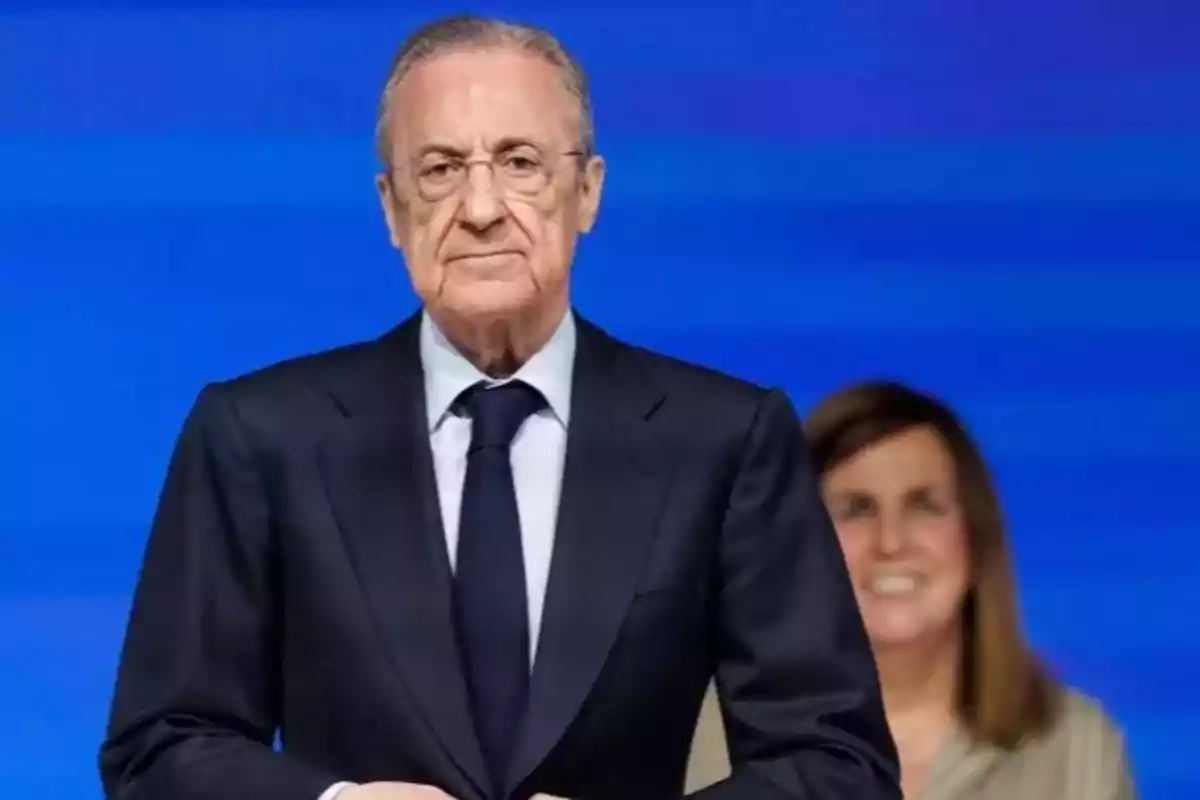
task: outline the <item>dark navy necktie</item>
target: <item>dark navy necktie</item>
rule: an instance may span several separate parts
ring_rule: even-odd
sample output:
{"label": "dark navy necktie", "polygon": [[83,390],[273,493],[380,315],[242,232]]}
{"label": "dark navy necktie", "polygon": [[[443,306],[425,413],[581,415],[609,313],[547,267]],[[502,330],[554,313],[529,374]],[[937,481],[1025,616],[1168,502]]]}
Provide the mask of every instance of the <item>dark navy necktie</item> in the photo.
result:
{"label": "dark navy necktie", "polygon": [[546,404],[542,394],[527,384],[515,381],[491,388],[478,383],[464,394],[461,402],[472,418],[472,432],[462,496],[454,584],[456,621],[478,738],[496,786],[503,787],[514,741],[525,710],[529,679],[529,625],[522,540],[510,456],[511,443],[522,423]]}

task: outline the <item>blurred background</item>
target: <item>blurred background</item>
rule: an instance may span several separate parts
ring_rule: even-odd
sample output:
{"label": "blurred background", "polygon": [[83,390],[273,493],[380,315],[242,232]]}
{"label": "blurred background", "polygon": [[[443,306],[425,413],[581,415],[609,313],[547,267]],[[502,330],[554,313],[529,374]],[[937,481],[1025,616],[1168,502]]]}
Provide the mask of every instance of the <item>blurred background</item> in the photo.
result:
{"label": "blurred background", "polygon": [[[579,255],[575,291],[580,311],[622,337],[786,389],[802,412],[820,395],[859,377],[897,377],[941,395],[961,411],[995,468],[1016,550],[1024,617],[1031,637],[1060,675],[1101,701],[1125,729],[1138,781],[1147,800],[1200,798],[1199,587],[1200,387],[1200,6],[1192,0],[1014,0],[991,4],[925,0],[553,3],[512,1],[470,7],[550,26],[583,61],[592,78],[600,148],[610,163],[601,221]],[[99,800],[95,768],[128,602],[167,458],[184,414],[201,385],[288,356],[375,335],[415,308],[400,262],[388,246],[372,189],[373,110],[391,51],[415,24],[461,7],[403,0],[192,0],[171,4],[132,0],[0,0],[0,712],[0,783],[7,797]]]}

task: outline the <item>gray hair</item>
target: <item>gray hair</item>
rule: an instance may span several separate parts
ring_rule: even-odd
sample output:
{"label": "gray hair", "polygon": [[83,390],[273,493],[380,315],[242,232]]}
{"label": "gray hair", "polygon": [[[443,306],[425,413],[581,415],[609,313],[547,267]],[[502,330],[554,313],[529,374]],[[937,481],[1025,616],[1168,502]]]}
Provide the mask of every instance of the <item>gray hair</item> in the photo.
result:
{"label": "gray hair", "polygon": [[390,166],[390,146],[388,132],[395,89],[407,73],[418,64],[432,57],[452,50],[497,47],[512,48],[538,56],[558,70],[565,87],[579,105],[580,148],[585,155],[592,155],[595,147],[591,104],[586,76],[578,63],[557,38],[547,31],[533,26],[473,15],[456,15],[433,21],[417,29],[403,42],[393,58],[377,112],[375,142],[378,157],[385,166]]}

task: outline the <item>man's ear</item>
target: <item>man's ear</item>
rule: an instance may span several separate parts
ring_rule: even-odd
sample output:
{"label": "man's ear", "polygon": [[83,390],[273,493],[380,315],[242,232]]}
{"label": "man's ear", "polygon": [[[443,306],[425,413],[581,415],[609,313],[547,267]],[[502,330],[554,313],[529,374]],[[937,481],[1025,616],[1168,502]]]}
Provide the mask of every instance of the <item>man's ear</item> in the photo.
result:
{"label": "man's ear", "polygon": [[598,215],[605,175],[605,163],[602,157],[593,154],[588,160],[581,172],[579,189],[580,193],[578,228],[580,233],[588,233],[594,225]]}
{"label": "man's ear", "polygon": [[389,232],[389,238],[392,246],[398,249],[402,249],[407,210],[397,191],[390,172],[381,172],[376,177],[375,181],[377,193]]}

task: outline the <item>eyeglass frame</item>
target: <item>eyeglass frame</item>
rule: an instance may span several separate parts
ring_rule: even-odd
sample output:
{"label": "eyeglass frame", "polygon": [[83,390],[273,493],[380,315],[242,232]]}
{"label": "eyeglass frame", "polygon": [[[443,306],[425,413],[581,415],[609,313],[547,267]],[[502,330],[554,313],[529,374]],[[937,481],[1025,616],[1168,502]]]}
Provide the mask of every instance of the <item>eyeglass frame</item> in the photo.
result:
{"label": "eyeglass frame", "polygon": [[[469,183],[470,168],[474,166],[487,166],[491,175],[492,181],[504,191],[528,199],[535,198],[545,190],[561,166],[561,159],[573,158],[580,162],[591,155],[588,151],[581,149],[544,152],[533,142],[519,142],[500,149],[499,153],[485,158],[467,158],[450,151],[438,150],[433,153],[446,159],[450,163],[462,169],[462,175],[443,192],[432,193],[422,190],[420,174],[422,168],[419,161],[426,156],[412,158],[404,175],[424,201],[432,203],[440,202],[457,194]],[[510,155],[524,148],[533,149],[541,162],[537,170],[542,176],[545,182],[535,190],[527,192],[514,190],[506,184],[502,173],[497,173],[498,161],[506,155]],[[402,166],[392,165],[388,171],[392,174],[402,170]]]}

